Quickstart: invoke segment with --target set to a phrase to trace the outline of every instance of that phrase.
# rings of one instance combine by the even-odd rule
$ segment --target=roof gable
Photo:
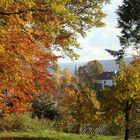
[[[115,77],[115,72],[113,71],[111,72],[103,72],[103,73],[99,75],[97,79],[100,80],[112,80],[113,78],[114,75]]]

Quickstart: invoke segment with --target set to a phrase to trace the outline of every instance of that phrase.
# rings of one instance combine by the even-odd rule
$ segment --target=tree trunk
[[[76,131],[75,131],[78,135],[80,132],[81,124],[79,122],[76,127]]]
[[[125,136],[124,140],[128,140],[129,138],[129,134],[130,130],[127,128],[125,128]]]
[[[124,140],[128,140],[129,138],[130,129],[129,126],[129,111],[127,109],[125,112],[125,135]]]

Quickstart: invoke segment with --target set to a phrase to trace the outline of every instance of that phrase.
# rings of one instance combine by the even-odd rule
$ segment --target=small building
[[[100,85],[101,89],[103,89],[107,86],[115,86],[116,83],[115,82],[113,79],[114,75],[115,77],[116,71],[112,71],[110,72],[103,72],[103,73],[99,75],[97,81],[98,79],[98,84]]]

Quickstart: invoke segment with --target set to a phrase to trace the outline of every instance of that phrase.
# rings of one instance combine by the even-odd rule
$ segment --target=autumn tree
[[[132,48],[139,53],[140,53],[140,1],[138,0],[123,0],[123,2],[121,6],[119,6],[116,12],[118,17],[117,20],[118,20],[118,24],[117,26],[121,31],[121,35],[119,36],[120,44],[122,47],[122,49],[118,50],[119,51],[107,50],[110,54],[111,54],[116,57],[118,57],[118,60],[125,56],[126,50],[128,48]]]
[[[27,110],[27,101],[30,100],[32,94],[46,91],[52,89],[52,84],[51,75],[49,70],[53,68],[54,61],[55,63],[59,57],[67,56],[74,60],[77,56],[72,49],[75,47],[79,47],[77,41],[77,33],[78,33],[84,36],[86,30],[94,26],[97,27],[101,27],[103,24],[102,19],[105,15],[102,11],[102,6],[104,2],[107,2],[107,0],[101,0],[93,1],[83,0],[79,1],[71,0],[54,0],[56,1],[48,0],[27,0],[29,1],[21,0],[1,0],[0,3],[0,80],[0,92],[1,101],[0,109],[6,111],[14,111],[21,112]],[[10,97],[3,96],[5,89],[9,93]],[[4,102],[10,102],[12,106],[7,106]],[[60,52],[58,57],[55,52]]]
[[[104,91],[104,99],[101,100],[101,110],[103,111],[103,115],[104,119],[111,121],[112,120],[119,124],[121,127],[123,123],[123,125],[125,130],[125,135],[124,140],[128,140],[128,139],[130,135],[130,130],[132,130],[134,125],[136,125],[139,114],[138,107],[139,109],[140,99],[139,101],[140,89],[140,60],[139,58],[135,60],[132,63],[127,66],[126,66],[123,64],[121,64],[119,73],[117,75],[115,78],[116,83],[116,87],[112,88],[109,88]]]
[[[60,75],[58,87],[63,93],[65,89],[66,88],[70,88],[74,90],[76,90],[78,87],[77,88],[78,84],[78,80],[76,76],[72,74],[68,68],[65,69],[61,71],[61,77]]]
[[[95,91],[92,90],[86,87],[85,87],[78,85],[78,90],[75,90],[71,88],[67,87],[63,93],[63,97],[62,100],[59,105],[60,107],[61,112],[63,120],[64,126],[68,129],[70,124],[70,127],[73,128],[71,132],[80,133],[82,128],[87,126],[90,127],[87,125],[92,125],[96,122],[97,125],[99,122],[98,115],[98,111],[100,107],[99,101],[97,99]]]
[[[97,78],[99,75],[100,74],[103,72],[103,68],[102,63],[101,65],[98,61],[94,60],[95,61],[89,61],[86,65],[82,66],[79,67],[78,70],[77,74],[79,79],[79,83],[80,83],[88,87],[89,88],[94,89],[95,87],[94,88],[96,81],[97,83]]]

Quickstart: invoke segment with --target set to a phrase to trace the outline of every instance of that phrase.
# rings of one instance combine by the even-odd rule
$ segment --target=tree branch
[[[47,12],[47,10],[43,9],[28,9],[26,10],[20,10],[16,12],[6,12],[0,11],[0,15],[8,15],[6,16],[14,15],[18,15],[23,13],[32,12]]]

